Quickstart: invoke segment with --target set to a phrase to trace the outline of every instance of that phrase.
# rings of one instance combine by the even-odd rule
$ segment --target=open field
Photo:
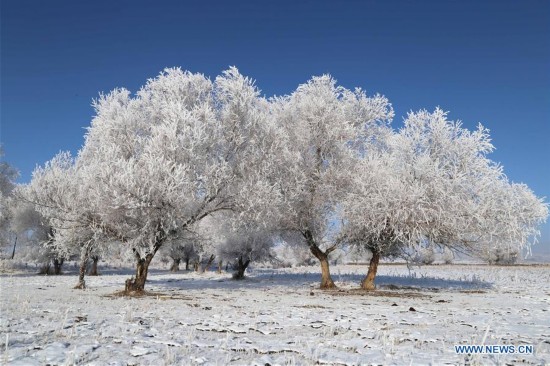
[[[550,266],[495,267],[470,265],[451,266],[445,265],[408,269],[405,265],[382,265],[379,269],[379,291],[367,293],[354,290],[366,270],[365,266],[334,266],[331,273],[341,290],[323,291],[317,289],[319,276],[317,267],[286,269],[253,269],[244,281],[232,281],[230,274],[169,272],[157,269],[150,272],[147,288],[151,295],[139,298],[112,296],[122,288],[131,271],[105,269],[100,277],[87,277],[88,290],[72,290],[77,280],[75,273],[58,276],[41,276],[20,271],[1,275],[0,363],[12,365],[64,365],[75,364],[98,365],[217,365],[404,364],[493,364],[497,365],[514,364],[539,365],[550,362]],[[457,355],[453,346],[458,344],[485,344],[534,345],[534,354]]]

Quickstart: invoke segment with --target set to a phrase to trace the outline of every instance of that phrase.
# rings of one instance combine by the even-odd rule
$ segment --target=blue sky
[[[1,5],[1,112],[0,140],[4,146],[6,160],[21,171],[21,182],[27,182],[36,164],[42,164],[61,150],[77,151],[83,142],[84,128],[89,125],[93,112],[90,101],[100,92],[123,86],[135,92],[148,78],[156,76],[164,67],[177,66],[214,77],[232,64],[254,79],[266,95],[289,93],[313,75],[329,73],[348,89],[359,85],[370,93],[378,92],[388,97],[396,110],[394,126],[399,127],[407,111],[439,106],[450,112],[450,118],[462,120],[466,127],[473,128],[480,122],[490,129],[496,149],[491,158],[501,163],[511,180],[528,184],[539,196],[550,196],[550,1],[275,1],[51,1],[3,0]],[[543,245],[537,249],[550,252],[550,223],[543,227]]]

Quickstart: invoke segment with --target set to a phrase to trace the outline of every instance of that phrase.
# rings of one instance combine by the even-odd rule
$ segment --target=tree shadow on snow
[[[206,274],[200,275],[187,273],[175,274],[165,279],[156,277],[152,272],[148,278],[147,286],[185,290],[228,289],[268,289],[274,287],[283,287],[289,289],[310,289],[319,287],[321,277],[319,273],[310,272],[296,273],[287,273],[279,270],[265,269],[254,269],[242,280],[233,280],[228,272],[221,275]],[[464,280],[456,280],[424,276],[420,277],[412,276],[393,276],[381,275],[376,278],[377,288],[388,290],[398,290],[439,291],[465,291],[472,292],[490,289],[494,286],[490,283],[479,280],[470,281]],[[348,287],[358,287],[365,276],[357,274],[333,274],[333,278],[338,285]]]
[[[399,289],[404,288],[409,289],[428,290],[437,291],[441,290],[462,291],[469,291],[486,289],[490,289],[494,286],[491,283],[478,280],[474,281],[458,280],[446,279],[434,277],[420,277],[420,278],[412,276],[377,276],[376,283],[378,287],[390,289]]]

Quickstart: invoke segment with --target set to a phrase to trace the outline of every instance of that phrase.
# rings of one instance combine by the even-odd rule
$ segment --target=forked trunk
[[[133,277],[127,280],[126,279],[125,290],[127,292],[140,292],[144,291],[145,283],[147,278],[149,265],[153,257],[151,254],[147,254],[144,259],[140,257],[137,261],[136,271],[135,278]]]
[[[136,259],[136,274],[134,279],[133,277],[125,281],[125,293],[134,292],[143,292],[147,278],[149,266],[153,258],[159,249],[160,249],[167,237],[165,232],[160,223],[157,226],[155,238],[155,243],[152,252],[147,253],[143,258],[137,249],[133,247],[133,252]]]
[[[361,288],[365,290],[374,290],[375,286],[374,282],[376,275],[379,262],[380,258],[380,252],[376,251],[373,251],[373,254],[369,264],[369,267],[368,272],[366,276],[361,283]]]
[[[178,272],[180,268],[179,267],[181,260],[180,258],[173,258],[173,262],[170,268],[170,271],[173,272]]]
[[[317,245],[310,231],[306,231],[304,235],[305,237],[311,252],[320,262],[321,266],[321,280],[320,289],[333,289],[337,287],[331,277],[330,272],[328,259],[328,255],[330,251],[323,252]]]
[[[125,285],[125,292],[143,292],[147,278],[149,266],[154,256],[164,241],[157,241],[152,253],[147,253],[143,258],[135,248],[133,250],[136,260],[136,272],[135,277],[126,280]]]
[[[250,262],[250,259],[247,259],[247,260],[243,262],[242,256],[238,259],[236,271],[233,276],[234,279],[239,280],[244,278],[244,274]]]

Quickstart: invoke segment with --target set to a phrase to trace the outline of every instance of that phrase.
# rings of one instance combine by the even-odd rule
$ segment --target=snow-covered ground
[[[0,364],[17,365],[173,365],[229,365],[394,364],[398,365],[421,364],[550,364],[550,266],[491,267],[474,265],[428,266],[409,270],[406,266],[384,264],[379,267],[379,291],[366,293],[355,289],[366,270],[365,266],[335,266],[330,269],[341,290],[329,291],[317,290],[319,276],[317,267],[275,270],[255,268],[244,281],[232,281],[229,274],[170,273],[165,270],[151,270],[146,290],[157,294],[140,298],[111,296],[121,288],[130,271],[104,269],[101,277],[87,277],[88,290],[74,290],[75,272],[60,276],[43,276],[19,271],[1,275]],[[487,344],[534,345],[534,354],[466,355],[455,354],[456,344]]]

